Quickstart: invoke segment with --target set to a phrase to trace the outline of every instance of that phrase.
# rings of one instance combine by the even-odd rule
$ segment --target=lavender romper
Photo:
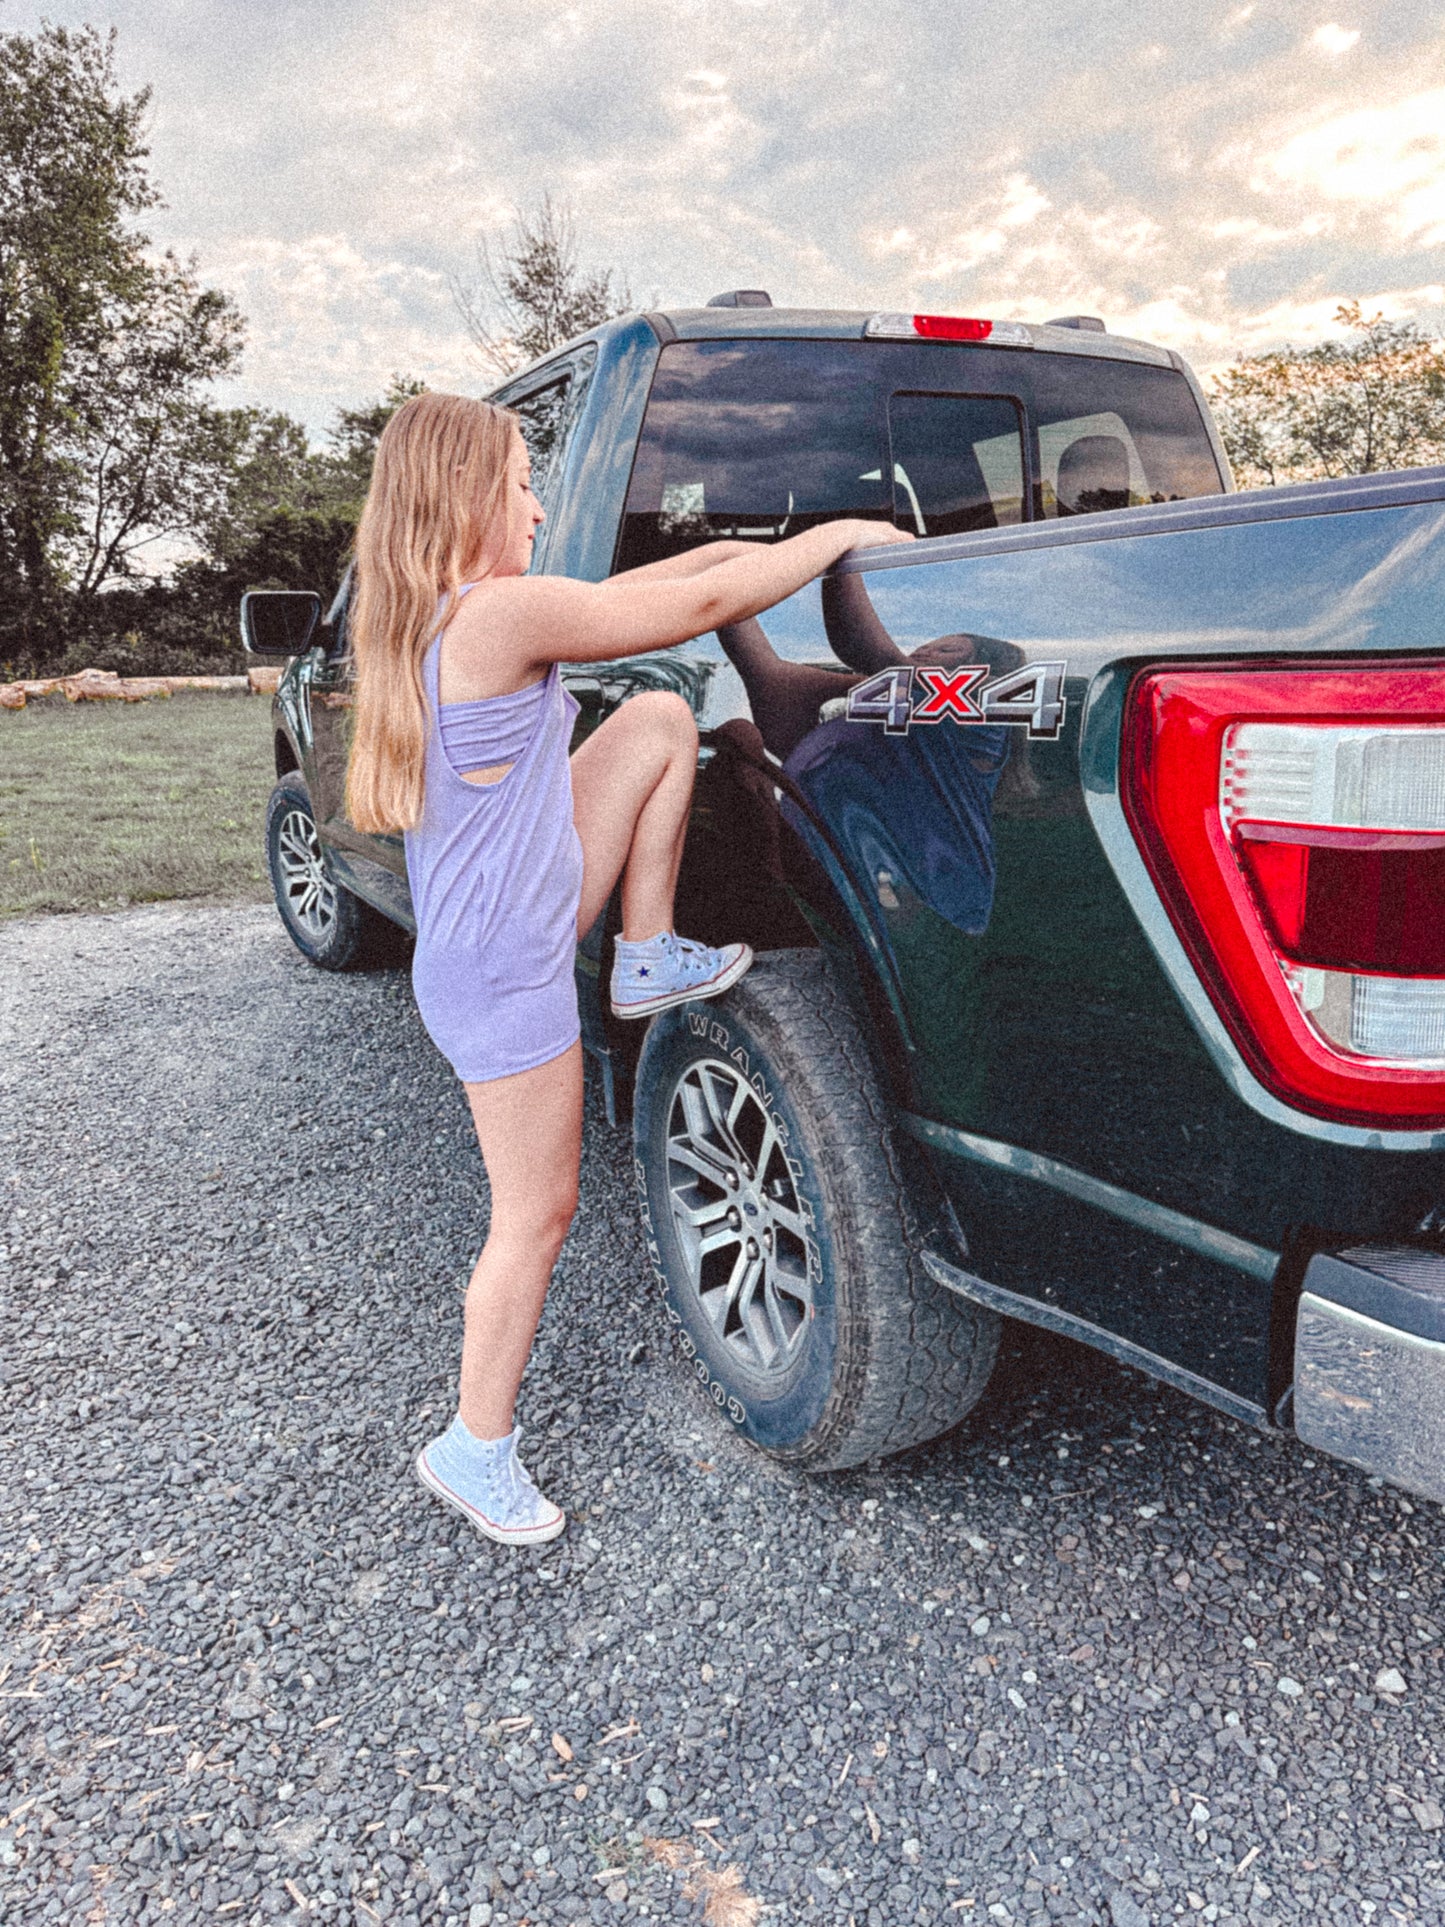
[[[443,706],[439,702],[439,635],[425,653],[422,677],[431,721],[427,736],[423,820],[405,835],[406,862],[417,926],[412,976],[417,1005],[428,1033],[463,1081],[482,1083],[546,1063],[568,1049],[581,1033],[573,968],[583,859],[574,821],[568,750],[577,703],[564,688],[555,662],[541,681],[513,694]],[[472,785],[458,772],[511,761],[514,767],[493,785]]]

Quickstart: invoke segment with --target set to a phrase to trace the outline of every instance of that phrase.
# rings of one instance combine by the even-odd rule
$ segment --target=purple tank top
[[[563,1053],[580,1035],[574,968],[583,855],[574,823],[568,751],[576,705],[553,663],[540,683],[511,695],[444,707],[439,702],[440,635],[425,652],[423,679],[429,714],[422,821],[405,835],[406,864],[418,928],[412,975],[417,1004],[428,1033],[464,1082],[482,1082],[533,1068]],[[485,786],[466,782],[459,770],[510,760],[513,768],[498,781]]]

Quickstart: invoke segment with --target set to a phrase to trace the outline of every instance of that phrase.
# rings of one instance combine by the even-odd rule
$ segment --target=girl
[[[352,631],[357,682],[347,804],[355,827],[370,832],[402,831],[418,929],[412,977],[423,1024],[463,1081],[490,1185],[491,1225],[467,1291],[458,1416],[417,1455],[419,1479],[488,1536],[506,1544],[539,1544],[563,1531],[565,1514],[539,1492],[517,1458],[513,1408],[552,1270],[576,1208],[582,1113],[582,1066],[573,953],[622,876],[622,927],[610,985],[614,1013],[631,1018],[727,990],[753,961],[744,943],[713,950],[674,935],[671,914],[696,765],[697,729],[682,697],[656,691],[627,700],[568,758],[573,702],[560,681],[558,663],[612,659],[663,648],[754,615],[795,591],[851,547],[910,539],[886,524],[839,520],[765,549],[724,541],[596,583],[526,574],[543,512],[531,488],[529,456],[514,415],[491,403],[429,392],[406,402],[384,429],[357,537],[357,592]]]

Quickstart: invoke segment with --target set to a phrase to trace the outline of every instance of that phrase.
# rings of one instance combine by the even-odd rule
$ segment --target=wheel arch
[[[820,949],[833,965],[889,1098],[903,1108],[914,1108],[913,1039],[886,934],[829,829],[789,778],[767,756],[752,724],[735,721],[710,732],[704,742],[709,755],[700,771],[677,893],[677,928],[713,944],[745,940],[759,956],[784,951]]]

